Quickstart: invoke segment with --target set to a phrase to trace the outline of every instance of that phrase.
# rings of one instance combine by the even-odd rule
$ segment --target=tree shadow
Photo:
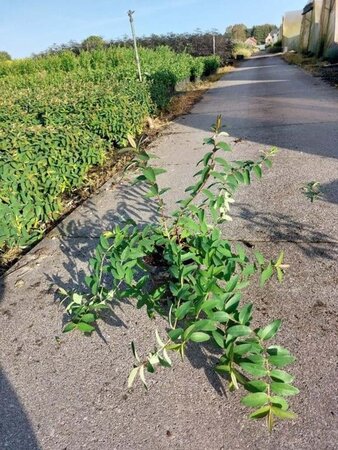
[[[336,204],[338,204],[338,179],[328,183],[321,184],[321,199],[326,202]]]
[[[0,418],[0,448],[10,450],[42,450],[38,442],[28,417],[10,382],[4,372],[0,369]]]
[[[337,125],[338,109],[338,94],[337,90],[304,73],[295,66],[292,67],[281,61],[279,57],[268,56],[263,58],[253,58],[243,63],[236,71],[229,74],[207,92],[204,97],[204,101],[197,104],[188,115],[182,116],[175,121],[174,131],[185,133],[193,133],[197,130],[209,131],[210,126],[217,114],[221,114],[228,133],[233,137],[269,146],[273,146],[305,154],[315,155],[338,159],[338,129]]]
[[[276,213],[261,211],[254,209],[250,205],[243,203],[236,203],[232,211],[232,217],[245,221],[245,228],[250,231],[251,230],[257,233],[257,229],[262,232],[262,240],[266,241],[267,239],[272,242],[285,242],[296,243],[300,250],[307,256],[311,258],[315,257],[319,257],[334,261],[338,255],[338,247],[333,245],[329,246],[328,244],[337,244],[337,242],[330,236],[320,231],[316,228],[308,224],[297,221],[295,218],[287,214]]]
[[[204,373],[210,384],[219,396],[227,397],[227,391],[225,387],[225,384],[228,380],[225,375],[223,376],[217,373],[214,369],[215,365],[220,362],[219,361],[221,354],[220,352],[216,353],[215,348],[209,344],[210,345],[204,344],[189,344],[186,350],[185,355],[194,369],[203,369]]]

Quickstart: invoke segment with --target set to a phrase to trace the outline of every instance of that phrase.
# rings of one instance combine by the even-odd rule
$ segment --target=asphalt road
[[[273,318],[282,318],[284,324],[279,339],[298,357],[293,369],[301,394],[292,401],[292,407],[299,415],[298,421],[279,424],[271,437],[262,424],[249,421],[238,397],[227,392],[225,381],[212,371],[213,356],[195,346],[189,350],[185,364],[177,360],[173,370],[162,371],[149,379],[150,389],[146,394],[139,384],[131,393],[127,392],[126,379],[133,362],[129,344],[134,339],[141,350],[150,351],[154,343],[153,326],[142,311],[136,311],[127,303],[115,309],[113,315],[99,326],[101,332],[88,339],[79,334],[61,335],[63,310],[57,301],[56,285],[75,289],[88,269],[88,259],[101,232],[112,227],[120,214],[128,214],[140,222],[153,220],[155,216],[150,204],[140,200],[141,191],[124,184],[114,188],[108,183],[91,199],[79,208],[16,265],[9,272],[0,284],[0,338],[1,366],[0,399],[0,449],[21,450],[70,450],[89,449],[108,450],[199,449],[204,450],[267,449],[296,450],[335,450],[338,442],[337,350],[338,244],[338,91],[277,57],[253,58],[214,85],[188,115],[182,117],[165,130],[151,147],[169,172],[161,177],[163,185],[172,187],[167,199],[172,206],[189,182],[196,162],[205,150],[201,144],[217,114],[222,113],[233,145],[235,159],[256,157],[262,151],[277,145],[279,151],[273,168],[266,173],[262,181],[242,190],[236,197],[237,203],[233,210],[234,222],[222,231],[232,241],[243,241],[273,257],[284,248],[290,268],[284,284],[271,283],[263,290],[254,287],[247,296],[255,302],[259,320],[269,322]],[[312,205],[300,191],[304,184],[316,180],[323,185],[323,198]]]

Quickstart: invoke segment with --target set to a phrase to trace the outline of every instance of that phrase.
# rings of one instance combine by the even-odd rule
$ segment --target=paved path
[[[124,186],[113,190],[108,182],[99,193],[77,210],[8,273],[1,288],[0,327],[2,377],[0,387],[0,448],[14,450],[74,450],[85,449],[112,450],[194,449],[217,450],[254,449],[333,450],[338,442],[337,401],[338,190],[338,91],[275,57],[252,59],[216,84],[193,109],[192,113],[179,119],[166,130],[152,147],[168,170],[162,184],[174,187],[168,199],[173,204],[193,173],[195,162],[203,151],[201,143],[216,115],[222,113],[227,124],[237,157],[250,157],[273,145],[280,148],[274,167],[261,182],[239,192],[233,213],[237,220],[223,231],[233,240],[244,240],[272,256],[284,249],[291,267],[283,286],[272,283],[264,290],[254,289],[250,296],[255,301],[260,319],[283,318],[285,323],[280,338],[299,357],[294,369],[301,394],[292,404],[300,416],[298,422],[279,424],[277,433],[271,439],[262,425],[248,421],[236,395],[227,395],[224,382],[211,369],[212,358],[203,351],[192,348],[184,365],[177,360],[174,370],[159,373],[151,378],[149,393],[139,387],[129,394],[126,390],[126,376],[132,364],[129,343],[134,338],[139,347],[149,351],[153,341],[152,326],[143,312],[135,312],[128,303],[115,311],[115,315],[101,326],[102,336],[61,335],[63,310],[55,300],[55,284],[72,287],[82,280],[87,267],[87,261],[101,231],[111,227],[119,213],[128,213],[141,222],[154,218],[150,205],[140,201],[140,191]],[[299,190],[303,184],[314,179],[324,186],[324,199],[311,205]]]

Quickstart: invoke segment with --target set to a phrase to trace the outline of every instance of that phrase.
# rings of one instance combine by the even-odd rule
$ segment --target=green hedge
[[[80,128],[65,126],[59,128],[38,126],[32,127],[14,125],[0,131],[1,150],[0,155],[0,173],[1,177],[0,196],[0,247],[23,247],[35,241],[45,229],[46,224],[55,220],[62,210],[61,195],[81,186],[85,182],[87,171],[94,165],[103,163],[106,156],[107,146],[106,142],[94,134]]]
[[[0,176],[2,181],[0,189],[0,251],[15,246],[24,247],[38,238],[48,223],[56,219],[62,210],[61,195],[83,185],[90,167],[102,164],[113,148],[127,146],[127,135],[135,136],[142,132],[146,119],[168,105],[178,82],[206,75],[218,69],[217,58],[194,58],[187,54],[176,54],[165,46],[154,50],[139,49],[145,80],[141,83],[137,78],[133,50],[124,48],[112,48],[90,52],[83,52],[78,56],[68,51],[58,54],[35,59],[27,59],[0,64]]]

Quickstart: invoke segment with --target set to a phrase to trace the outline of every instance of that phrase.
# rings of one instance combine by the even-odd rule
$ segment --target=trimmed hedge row
[[[196,79],[219,67],[218,57],[196,58],[186,54],[177,54],[163,47],[156,50],[140,49],[145,80],[141,83],[137,80],[133,52],[129,49],[116,48],[82,53],[77,56],[70,52],[39,58],[0,64],[0,175],[2,182],[0,188],[0,252],[16,246],[25,247],[40,237],[49,223],[57,218],[62,211],[62,195],[82,186],[86,180],[86,175],[91,167],[102,164],[114,147],[124,147],[127,143],[127,136],[141,134],[147,118],[168,105],[177,83],[187,79]]]

